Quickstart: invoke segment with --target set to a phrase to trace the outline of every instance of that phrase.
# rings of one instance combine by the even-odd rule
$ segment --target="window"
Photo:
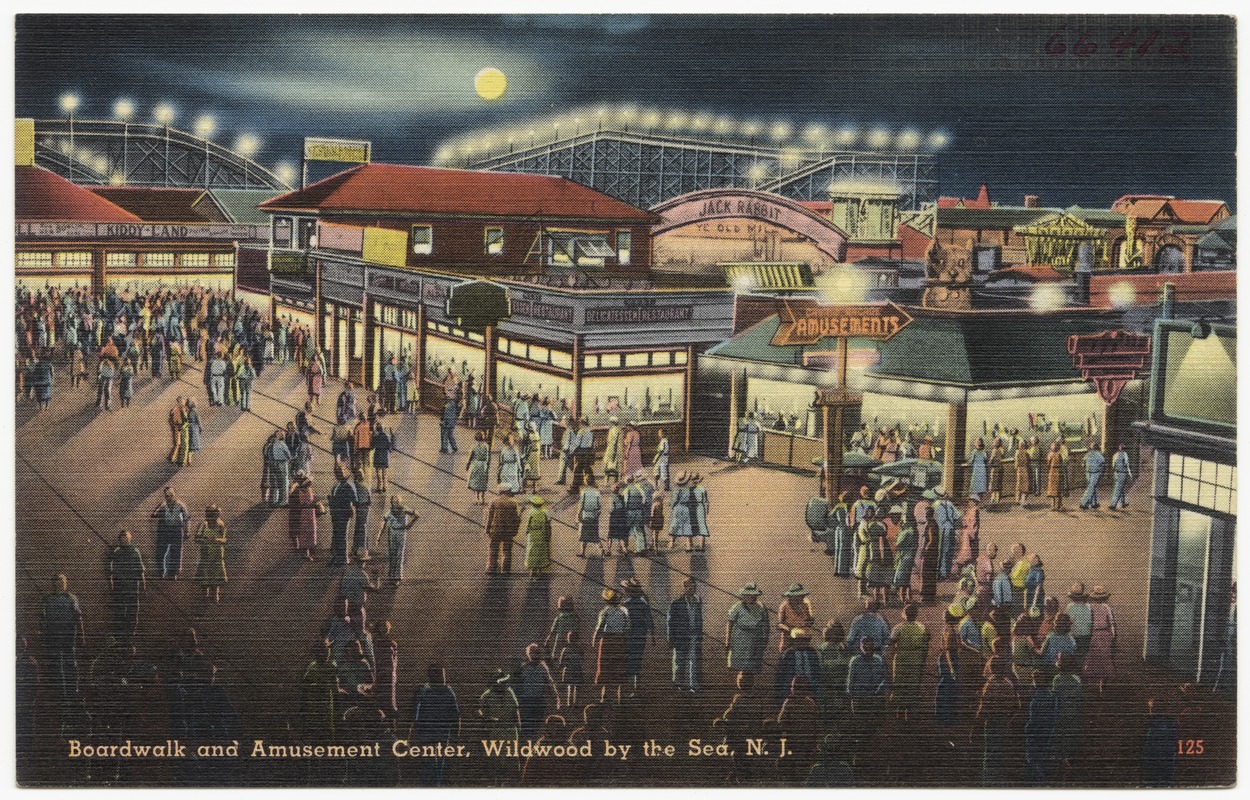
[[[574,265],[584,267],[602,267],[606,258],[616,255],[604,234],[563,231],[545,231],[547,257],[549,265]]]
[[[621,365],[622,356],[618,353],[612,353],[610,354],[602,354],[600,357],[600,368],[619,368]]]
[[[625,267],[631,263],[631,248],[632,234],[628,231],[618,231],[616,234],[616,247],[618,264]]]
[[[136,267],[138,262],[136,253],[119,253],[111,252],[106,254],[106,266],[111,268],[118,267]]]
[[[504,250],[504,228],[489,227],[485,229],[485,252],[489,255],[501,255]]]
[[[185,267],[208,267],[210,262],[210,256],[206,253],[186,253],[181,255],[181,265]]]
[[[292,220],[288,217],[274,217],[272,227],[272,242],[274,246],[283,247],[290,247],[292,239]]]
[[[214,266],[221,267],[232,267],[236,266],[236,257],[234,253],[218,253],[213,256],[213,260]]]
[[[678,351],[673,354],[673,363],[679,365],[685,365],[687,362],[687,353],[684,351]]]
[[[53,263],[52,252],[17,252],[17,266],[22,267],[52,267]]]
[[[1237,496],[1236,489],[1236,467],[1173,453],[1169,455],[1167,493],[1168,498],[1230,515],[1236,513]]]
[[[69,252],[60,252],[56,254],[56,265],[62,267],[91,267],[93,263],[91,251],[71,251]]]
[[[414,225],[411,229],[411,233],[412,253],[419,255],[428,255],[432,253],[433,232],[431,225]]]
[[[149,253],[144,255],[143,265],[146,267],[174,267],[174,253],[167,252],[165,253]]]
[[[305,250],[316,247],[316,219],[310,219],[302,218],[298,220],[298,242],[299,248]]]
[[[650,353],[644,352],[639,353],[630,353],[625,355],[625,367],[644,367],[648,365]]]

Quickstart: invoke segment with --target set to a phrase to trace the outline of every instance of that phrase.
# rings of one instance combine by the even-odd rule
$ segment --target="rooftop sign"
[[[842,338],[861,337],[884,341],[890,339],[912,321],[912,317],[893,303],[854,305],[824,305],[808,300],[784,301],[779,315],[781,323],[771,343],[778,346],[811,345],[826,337]]]

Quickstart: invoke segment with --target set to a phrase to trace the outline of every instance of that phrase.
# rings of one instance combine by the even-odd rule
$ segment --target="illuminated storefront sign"
[[[305,138],[304,143],[304,159],[310,161],[323,161],[343,163],[369,163],[371,159],[371,143],[367,141],[334,139],[326,138]]]
[[[872,305],[823,305],[810,301],[785,301],[780,314],[781,324],[772,340],[773,345],[782,346],[815,344],[824,337],[865,337],[884,341],[890,339],[912,321],[912,316],[892,303]]]
[[[31,238],[71,238],[178,239],[260,240],[269,238],[268,226],[229,224],[165,224],[129,223],[53,222],[18,222],[16,226],[17,237]]]

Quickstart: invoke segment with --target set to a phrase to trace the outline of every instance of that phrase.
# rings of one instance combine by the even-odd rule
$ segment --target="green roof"
[[[995,207],[988,209],[950,208],[938,208],[936,211],[938,228],[969,229],[1008,229],[1023,225],[1028,225],[1045,218],[1061,213],[1062,209],[1050,208],[1030,208],[1014,207]]]
[[[1225,231],[1213,230],[1197,240],[1196,245],[1197,249],[1214,251],[1233,252],[1236,250],[1235,245],[1229,241],[1229,234]]]
[[[1116,313],[1063,312],[1059,313],[1004,312],[959,314],[948,316],[918,316],[894,337],[879,346],[880,362],[866,370],[867,376],[978,388],[1078,381],[1082,379],[1067,351],[1067,339],[1071,334],[1096,333],[1119,326],[1121,315]]]
[[[1107,209],[1085,209],[1076,204],[1068,208],[1064,212],[1090,225],[1100,227],[1122,227],[1125,223],[1125,214]]]
[[[792,366],[802,366],[804,348],[798,345],[780,346],[771,344],[771,340],[781,325],[779,315],[772,315],[730,339],[709,348],[706,355]]]
[[[228,189],[212,189],[207,193],[232,223],[239,224],[269,225],[270,215],[257,209],[257,205],[281,194],[270,190]]]

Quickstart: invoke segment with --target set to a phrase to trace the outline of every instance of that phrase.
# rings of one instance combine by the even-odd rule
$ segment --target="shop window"
[[[668,351],[658,352],[652,353],[652,366],[669,366],[672,362],[672,353]]]
[[[600,368],[620,368],[622,359],[620,353],[615,353],[613,354],[602,354],[600,357]]]
[[[53,258],[51,252],[17,252],[17,266],[22,267],[53,267]]]
[[[678,351],[673,353],[673,363],[677,365],[685,365],[687,362],[687,353],[684,351]]]
[[[236,257],[234,253],[218,253],[213,256],[213,265],[219,267],[232,267],[236,266]]]
[[[513,340],[510,344],[509,352],[511,355],[523,358],[527,357],[527,347],[526,343]]]
[[[272,225],[272,245],[279,247],[289,247],[292,239],[292,220],[288,217],[274,217]]]
[[[138,258],[136,253],[125,253],[111,252],[106,254],[106,266],[112,268],[136,267],[138,263]]]
[[[468,335],[468,340],[479,343],[484,343],[485,339],[484,335],[479,333],[469,332]]]
[[[632,234],[628,231],[618,231],[616,235],[616,247],[618,264],[625,267],[631,263],[631,250]]]
[[[485,230],[485,252],[489,255],[501,255],[504,251],[504,229],[497,227],[487,227]]]
[[[644,352],[640,353],[630,353],[625,355],[623,364],[627,367],[643,367],[648,366],[649,362],[650,353]]]
[[[208,267],[210,262],[210,257],[208,253],[186,253],[181,255],[181,266],[186,267]]]
[[[568,370],[572,370],[572,354],[556,350],[550,350],[550,362],[553,366]]]
[[[617,255],[604,234],[566,231],[548,231],[546,235],[548,263],[552,265],[575,265],[583,267],[603,267],[606,258]]]
[[[413,225],[411,229],[411,234],[412,252],[417,255],[428,255],[432,253],[433,235],[433,230],[431,225]]]
[[[589,370],[597,369],[599,366],[599,355],[584,355],[583,368]]]
[[[1237,494],[1236,489],[1236,467],[1172,453],[1169,457],[1168,468],[1167,498],[1231,515],[1236,513]]]
[[[496,346],[497,352],[504,353],[509,352],[510,340],[507,338],[502,336],[497,339]]]
[[[616,416],[623,422],[654,422],[675,421],[682,418],[685,381],[682,374],[648,375],[601,377],[585,379],[582,386],[583,403],[592,425],[605,425],[609,416]]]
[[[316,247],[316,220],[302,218],[298,220],[298,239],[299,249],[307,250]]]
[[[173,253],[149,253],[144,255],[143,262],[145,267],[173,267],[175,262],[175,258]]]
[[[536,345],[530,345],[528,358],[532,360],[543,363],[547,363],[549,360],[549,352],[548,348],[543,347]]]
[[[62,267],[91,267],[93,263],[92,258],[92,253],[89,251],[72,251],[68,252],[61,252],[56,254],[56,265]]]

